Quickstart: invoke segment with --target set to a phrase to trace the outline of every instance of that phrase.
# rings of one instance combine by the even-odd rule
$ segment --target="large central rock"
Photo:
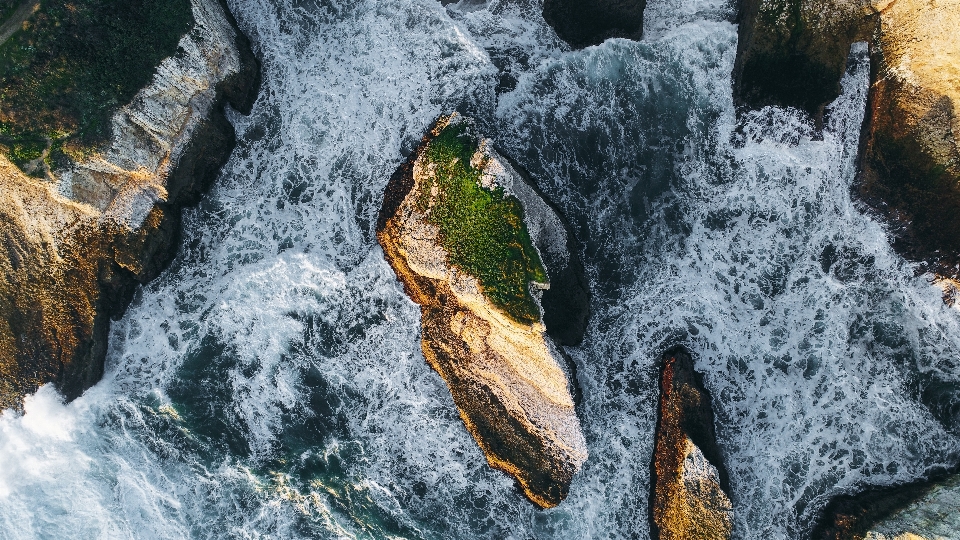
[[[572,264],[567,234],[559,218],[488,141],[480,139],[469,121],[457,115],[441,118],[412,155],[392,177],[387,187],[376,234],[387,258],[411,299],[421,306],[422,349],[428,363],[445,379],[466,426],[485,454],[490,465],[515,477],[529,498],[542,507],[553,507],[566,497],[573,476],[588,456],[559,347],[548,337],[538,297],[548,286],[548,275],[560,275]],[[580,290],[570,298],[586,298]]]

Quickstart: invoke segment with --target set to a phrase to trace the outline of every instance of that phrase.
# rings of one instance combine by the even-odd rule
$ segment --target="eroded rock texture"
[[[112,116],[112,140],[102,149],[65,169],[51,171],[44,180],[27,176],[0,155],[0,408],[19,407],[23,395],[53,381],[69,400],[76,397],[101,378],[110,318],[123,312],[137,284],[153,279],[173,255],[182,205],[194,202],[214,177],[236,143],[234,133],[221,108],[228,101],[241,111],[249,111],[254,98],[259,70],[244,38],[235,28],[228,12],[215,0],[193,0],[195,27],[180,40],[179,53],[161,63],[152,82]]]
[[[727,481],[716,442],[710,398],[694,370],[692,358],[682,349],[674,349],[664,355],[661,373],[659,413],[652,469],[652,489],[651,506],[653,537],[662,540],[725,540],[731,537],[733,512],[732,505],[725,492]]]
[[[641,38],[643,27],[643,14],[646,4],[646,0],[543,0],[543,17],[555,30],[559,37],[575,48],[580,48],[601,43],[610,37],[621,37],[635,39]]]
[[[943,538],[955,538],[960,530],[960,475],[955,474],[943,480],[912,485],[873,489],[853,496],[842,496],[831,502],[820,525],[812,536],[816,540],[937,540]]]
[[[860,0],[740,0],[738,51],[734,72],[735,98],[740,105],[754,109],[769,105],[787,106],[801,109],[818,118],[822,116],[825,105],[840,95],[840,84],[852,42],[871,39],[876,20],[876,13],[868,2]]]
[[[858,195],[894,223],[897,251],[911,259],[924,262],[928,270],[943,277],[956,279],[960,274],[960,86],[960,0],[921,1],[917,0],[742,0],[741,5],[738,53],[734,74],[735,98],[742,107],[756,108],[766,105],[793,106],[807,111],[820,123],[825,105],[836,98],[850,45],[856,41],[870,41],[872,81],[864,132]]]
[[[489,464],[515,477],[529,499],[542,507],[554,507],[566,497],[573,476],[588,456],[559,349],[547,335],[537,303],[531,319],[520,299],[491,300],[506,284],[490,282],[489,273],[486,282],[464,269],[475,259],[496,265],[507,276],[510,264],[524,264],[517,253],[523,253],[535,276],[538,258],[561,275],[571,263],[567,234],[556,214],[522,180],[518,172],[485,141],[477,138],[470,122],[455,116],[441,118],[419,147],[392,177],[387,187],[376,233],[385,255],[412,300],[421,306],[422,349],[427,361],[446,381],[465,425],[487,457]],[[463,185],[478,199],[490,197],[512,209],[522,202],[520,220],[509,216],[511,245],[500,245],[498,238],[488,239],[489,245],[474,246],[472,237],[452,246],[445,241],[461,232],[452,229],[464,220],[477,218],[458,214],[455,221],[447,222],[439,216],[445,212],[457,212],[477,200],[456,199],[457,206],[451,207],[454,187],[445,177],[451,170],[465,176]],[[534,301],[548,284],[542,281],[521,284]],[[438,153],[441,135],[445,144],[456,149],[453,154]],[[537,253],[527,252],[522,245],[528,233]],[[483,258],[488,253],[508,253],[490,262]],[[471,163],[469,168],[448,168],[459,161]],[[586,296],[582,291],[572,291],[571,302]],[[458,156],[441,163],[438,156]],[[453,136],[446,129],[459,129]],[[501,264],[503,258],[517,260]]]

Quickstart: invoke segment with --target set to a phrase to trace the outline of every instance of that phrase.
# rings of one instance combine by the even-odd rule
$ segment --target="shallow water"
[[[264,87],[250,117],[232,116],[241,142],[209,196],[186,215],[183,248],[169,271],[141,291],[113,332],[105,380],[68,406],[47,386],[28,399],[24,415],[5,412],[0,421],[0,538],[647,538],[649,471],[655,420],[657,357],[678,342],[691,350],[714,398],[720,444],[729,468],[738,539],[802,538],[830,496],[861,486],[910,480],[960,459],[958,404],[960,310],[944,306],[939,291],[891,251],[884,229],[849,197],[869,69],[860,50],[821,134],[794,110],[766,109],[736,121],[729,85],[737,38],[730,7],[718,2],[650,2],[643,42],[616,40],[571,53],[542,21],[537,1],[465,1],[445,7],[434,1],[234,0],[231,7],[263,59]],[[569,499],[555,510],[537,511],[502,473],[491,470],[464,428],[443,382],[426,364],[419,349],[419,310],[404,295],[371,230],[386,181],[436,116],[454,110],[473,116],[504,152],[521,162],[574,225],[594,294],[593,315],[584,344],[572,349],[583,397],[579,410],[591,457],[574,481]]]

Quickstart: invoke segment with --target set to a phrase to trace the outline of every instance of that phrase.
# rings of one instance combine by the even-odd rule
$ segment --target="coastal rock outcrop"
[[[554,29],[559,37],[575,48],[580,48],[601,43],[608,38],[619,37],[637,39],[641,38],[643,27],[643,13],[646,6],[646,0],[543,0],[543,17]]]
[[[872,81],[864,130],[857,191],[860,197],[894,224],[896,238],[894,247],[907,258],[925,263],[927,270],[944,278],[960,278],[960,38],[955,30],[960,21],[960,0],[925,2],[917,0],[745,0],[741,2],[738,54],[734,72],[735,99],[741,107],[758,108],[765,105],[793,106],[808,111],[819,124],[826,104],[839,95],[839,83],[852,42],[870,41]]]
[[[191,0],[193,26],[180,40],[176,53],[160,62],[151,82],[111,115],[110,139],[79,156],[30,175],[0,154],[0,408],[19,407],[22,396],[51,381],[71,400],[101,378],[110,318],[123,313],[137,285],[155,277],[173,256],[182,205],[196,202],[201,192],[211,182],[235,145],[235,134],[222,109],[227,101],[242,112],[249,112],[258,85],[259,68],[244,37],[237,30],[228,11],[216,0]]]
[[[727,477],[716,442],[713,414],[709,396],[694,369],[692,358],[685,350],[679,348],[666,352],[661,369],[658,421],[652,467],[651,526],[654,538],[662,540],[725,540],[731,537],[733,514],[732,504],[727,496]]]
[[[472,122],[456,114],[440,118],[410,157],[389,180],[378,222],[377,239],[408,296],[421,307],[422,350],[427,361],[446,381],[464,424],[484,453],[490,465],[514,477],[530,500],[542,507],[554,507],[566,497],[573,476],[587,458],[587,450],[564,369],[562,351],[547,334],[539,299],[553,275],[562,275],[577,255],[569,250],[569,236],[558,216],[526,183],[511,163],[496,152],[490,141],[479,137]],[[583,291],[572,291],[571,302],[584,301]]]
[[[955,538],[960,528],[960,475],[955,474],[936,482],[871,490],[852,496],[840,496],[829,505],[824,518],[812,536],[814,540],[933,540],[943,538]]]

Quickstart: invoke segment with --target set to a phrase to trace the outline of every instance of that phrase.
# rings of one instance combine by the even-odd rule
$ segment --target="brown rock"
[[[741,0],[738,31],[738,52],[733,75],[735,101],[741,106],[754,109],[769,105],[794,107],[806,111],[820,122],[826,104],[834,100],[840,94],[840,80],[844,73],[851,43],[870,39],[876,24],[876,15],[863,0]]]
[[[907,258],[925,262],[927,270],[944,277],[956,279],[960,276],[960,31],[960,0],[931,2],[899,0],[881,6],[879,38],[872,59],[875,73],[866,120],[862,175],[857,189],[864,199],[900,226],[894,246]]]
[[[716,444],[710,399],[693,368],[692,358],[683,349],[676,349],[665,354],[661,373],[659,413],[652,470],[651,508],[653,537],[662,540],[716,540],[727,539],[731,536],[733,511],[731,502],[725,493],[726,479]]]
[[[236,143],[233,129],[222,112],[227,100],[240,110],[249,112],[255,92],[259,70],[242,35],[235,28],[229,15],[217,0],[193,0],[193,11],[199,28],[183,37],[180,44],[183,54],[165,59],[152,82],[113,115],[113,138],[96,154],[53,172],[45,179],[30,178],[0,155],[0,403],[0,408],[19,408],[23,396],[52,381],[69,400],[76,397],[102,377],[110,318],[122,314],[137,285],[156,277],[174,254],[181,207],[194,201],[214,177]]]

